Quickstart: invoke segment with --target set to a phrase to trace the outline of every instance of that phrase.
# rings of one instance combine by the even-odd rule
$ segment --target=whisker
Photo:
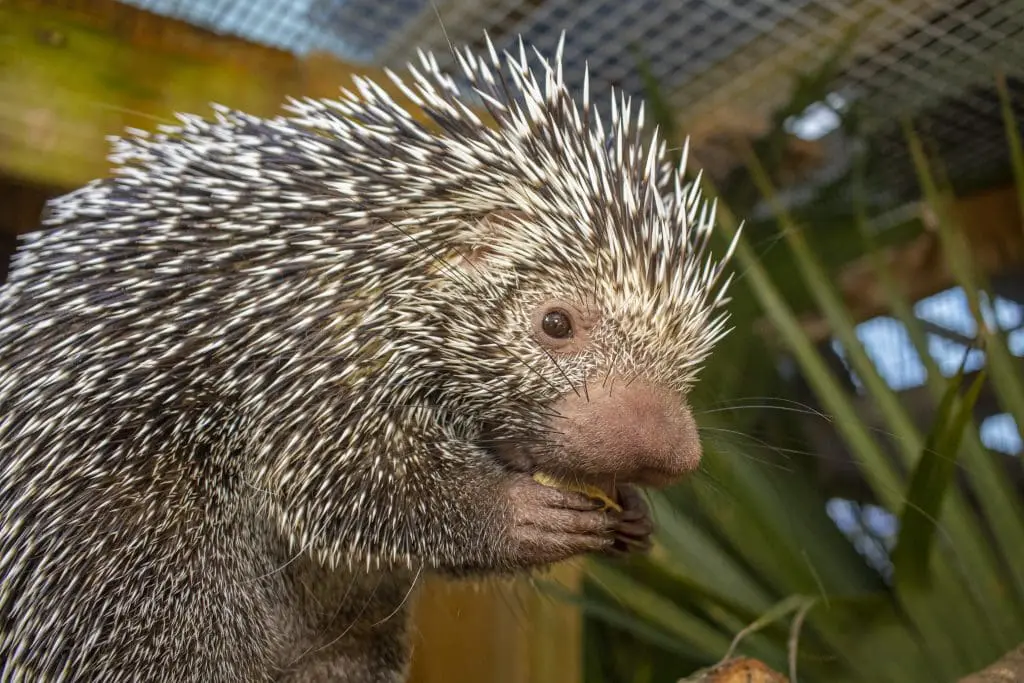
[[[458,63],[458,57],[456,49],[448,34],[447,29],[442,18],[440,10],[435,0],[431,0],[431,6],[434,11],[438,24],[441,29],[444,39],[456,64]]]
[[[785,472],[793,471],[792,467],[786,465],[753,455],[742,449],[736,449],[735,453],[751,461],[767,465]],[[766,449],[781,455],[786,455],[785,449],[777,447],[765,441],[738,431],[725,429],[718,429],[717,431],[739,436],[744,436],[758,445]]]
[[[385,575],[381,574],[374,588],[359,611],[353,618],[351,622],[343,631],[330,641],[316,648],[310,647],[296,658],[295,662],[309,654],[314,654],[323,651],[336,643],[346,636],[360,621],[364,613],[369,606],[373,604],[376,593],[385,579]]]
[[[833,417],[806,403],[781,397],[765,396],[748,397],[712,403],[709,407],[700,409],[700,413],[724,412],[730,409],[747,409],[762,408],[779,410],[785,408],[796,411],[802,411],[821,418],[829,422],[833,421]],[[772,405],[777,403],[782,405]]]
[[[570,387],[577,397],[581,396],[575,385],[550,351],[538,343],[538,346],[543,350],[546,355],[570,386]]]
[[[422,573],[423,567],[424,565],[421,563],[418,568],[416,573],[412,581],[409,589],[406,593],[403,598],[393,611],[372,625],[374,627],[381,625],[395,616],[407,602],[413,591],[416,587]]]
[[[791,412],[804,415],[819,417],[829,422],[833,421],[832,417],[818,411],[788,406],[775,406],[763,405],[732,406],[730,407],[694,411],[694,416],[706,415],[743,410],[767,410],[783,412]]]
[[[129,114],[152,121],[156,123],[167,124],[174,124],[178,121],[171,117],[165,117],[157,115],[141,110],[121,106],[105,102],[86,99],[84,103],[97,108],[120,113]]]

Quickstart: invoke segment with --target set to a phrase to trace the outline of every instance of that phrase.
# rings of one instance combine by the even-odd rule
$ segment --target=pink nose
[[[560,433],[559,444],[562,452],[557,459],[565,458],[564,466],[597,476],[614,476],[615,480],[660,488],[671,484],[698,468],[702,453],[695,422],[684,400],[678,395],[653,384],[636,381],[627,384],[622,378],[589,384],[585,392],[578,386],[579,393],[571,392],[555,405],[561,418],[555,418],[552,426]]]

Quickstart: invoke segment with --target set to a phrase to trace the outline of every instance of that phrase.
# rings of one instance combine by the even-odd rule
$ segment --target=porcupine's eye
[[[588,346],[590,328],[597,322],[596,311],[581,308],[573,302],[554,298],[543,302],[535,308],[531,315],[531,324],[534,340],[550,352],[562,354],[580,353]]]
[[[564,311],[556,309],[545,314],[542,323],[542,329],[545,334],[554,339],[564,339],[569,338],[572,334],[572,324],[569,315]]]

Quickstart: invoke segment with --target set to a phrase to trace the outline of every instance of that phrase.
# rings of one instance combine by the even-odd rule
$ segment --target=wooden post
[[[570,683],[582,681],[582,620],[579,610],[544,594],[526,580],[492,581],[473,583],[431,579],[416,606],[417,631],[413,639],[415,650],[410,683]],[[578,589],[582,571],[580,562],[569,562],[554,568],[549,577],[570,590]]]

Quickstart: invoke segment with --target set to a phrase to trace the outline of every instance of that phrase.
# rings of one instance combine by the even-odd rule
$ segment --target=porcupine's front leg
[[[643,542],[650,530],[642,500],[625,487],[619,490],[620,513],[602,511],[602,504],[578,493],[541,485],[528,473],[509,470],[491,454],[464,443],[448,443],[437,448],[447,455],[406,478],[394,477],[387,495],[367,496],[367,516],[385,523],[363,533],[364,550],[381,559],[393,554],[413,557],[423,562],[423,568],[455,576],[513,573],[549,565],[588,552],[624,552]],[[414,580],[423,573],[416,569],[384,568],[387,578],[381,582],[378,574],[336,574],[307,555],[306,560],[288,564],[293,585],[301,587],[300,596],[316,586],[315,601],[293,605],[307,623],[318,624],[308,635],[313,639],[300,647],[302,659],[281,682],[300,683],[329,680],[347,683],[400,683],[406,660],[405,631]],[[366,565],[366,559],[353,555],[353,568]],[[347,529],[341,522],[336,528],[343,534]]]
[[[285,645],[278,654],[275,683],[404,683],[411,653],[407,639],[410,628],[409,606],[413,603],[416,573],[408,570],[370,571],[354,568],[332,569],[307,556],[292,556],[289,564],[281,569],[290,588],[280,624],[286,637]]]
[[[538,484],[531,476],[517,473],[511,477],[504,490],[508,512],[504,518],[504,527],[500,532],[504,542],[496,549],[499,553],[503,550],[508,554],[504,560],[513,568],[525,568],[556,563],[578,554],[611,550],[615,544],[617,528],[621,518],[619,513],[603,510],[603,504],[581,494]]]
[[[448,574],[511,572],[554,564],[578,555],[595,552],[621,554],[646,548],[652,528],[643,498],[631,487],[621,487],[617,497],[623,511],[604,510],[602,503],[579,493],[541,485],[530,474],[498,468],[494,471],[466,473],[448,478],[452,488],[444,497],[450,505],[436,507],[442,513],[434,524],[447,532],[430,547],[421,549],[434,567]],[[443,515],[446,507],[453,514]]]
[[[346,645],[337,648],[340,652],[329,650],[314,661],[304,663],[282,677],[275,679],[275,683],[405,683],[408,677],[408,665],[404,662],[396,662],[379,656],[383,639],[390,639],[389,634],[382,638],[380,634],[367,634],[360,638],[347,640]],[[403,651],[407,649],[404,640],[399,644]]]
[[[555,563],[571,556],[588,552],[604,552],[613,556],[622,556],[632,552],[643,552],[649,549],[653,527],[647,506],[639,492],[634,487],[624,486],[619,488],[617,498],[621,511],[604,511],[601,503],[576,493],[562,491],[545,486],[538,489],[533,479],[517,478],[509,484],[508,492],[514,516],[506,531],[512,545],[512,561],[518,566],[528,567]]]

